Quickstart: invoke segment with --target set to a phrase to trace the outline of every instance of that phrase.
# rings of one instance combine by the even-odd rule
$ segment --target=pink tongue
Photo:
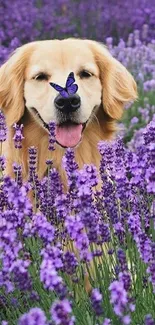
[[[82,126],[82,124],[74,124],[70,125],[57,125],[56,128],[56,140],[64,147],[73,147],[77,145],[81,138]]]
[[[61,144],[62,146],[67,147],[73,147],[77,145],[81,138],[82,126],[82,124],[77,124],[79,125],[74,124],[72,125],[66,125],[56,126],[56,138],[57,142]]]

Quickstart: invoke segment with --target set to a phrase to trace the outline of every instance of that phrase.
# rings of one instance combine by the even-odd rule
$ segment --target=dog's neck
[[[38,156],[38,164],[37,168],[39,177],[42,178],[46,173],[47,168],[46,161],[48,159],[52,159],[54,167],[58,170],[63,180],[65,180],[65,173],[62,167],[62,158],[64,154],[66,149],[61,148],[57,143],[53,152],[48,151],[48,141],[49,137],[48,133],[31,115],[26,109],[23,117],[20,122],[24,124],[24,139],[22,143],[22,149],[15,149],[12,138],[14,130],[10,127],[9,134],[8,147],[7,152],[9,152],[7,168],[7,173],[12,174],[12,163],[15,161],[21,163],[23,172],[24,179],[27,179],[28,175],[28,149],[30,146],[34,146],[37,148]],[[102,107],[98,111],[96,119],[89,122],[82,136],[82,140],[80,144],[75,148],[75,155],[76,161],[81,169],[83,164],[87,164],[94,163],[98,168],[100,159],[100,155],[97,148],[97,145],[100,140],[106,140],[111,139],[116,129],[115,126],[114,121],[110,120],[103,112]]]

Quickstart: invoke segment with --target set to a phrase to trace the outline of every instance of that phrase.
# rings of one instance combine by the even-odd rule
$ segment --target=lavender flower
[[[122,282],[120,281],[115,281],[110,285],[109,289],[111,294],[111,297],[110,301],[114,306],[114,310],[116,314],[116,315],[121,316],[123,315],[124,309],[126,306],[128,302],[127,292],[126,291]]]
[[[78,166],[76,162],[75,161],[74,153],[73,149],[69,148],[70,149],[67,149],[62,161],[63,162],[63,166],[67,174],[68,179],[68,183],[69,191],[73,196],[74,191],[76,195],[76,186],[77,172]]]
[[[128,269],[127,265],[126,258],[124,251],[122,249],[118,249],[117,251],[117,255],[118,259],[122,272],[127,270]]]
[[[22,141],[24,138],[23,134],[22,133],[24,126],[23,124],[19,125],[15,123],[13,126],[14,130],[15,128],[15,133],[13,137],[15,148],[20,149],[22,148]]]
[[[48,126],[50,135],[49,138],[49,145],[48,149],[51,151],[55,150],[54,149],[54,145],[56,141],[55,138],[55,123],[51,121],[52,122],[49,122]]]
[[[4,171],[6,166],[6,161],[5,156],[0,156],[0,171]]]
[[[92,259],[92,255],[89,249],[89,241],[88,237],[86,233],[82,233],[82,231],[84,228],[84,226],[79,216],[76,217],[72,216],[67,216],[65,222],[65,226],[69,235],[71,239],[75,241],[76,248],[80,251],[79,252],[81,260],[86,261],[84,262],[89,261]]]
[[[55,229],[54,228],[47,220],[44,216],[38,214],[33,216],[33,234],[35,234],[45,242],[45,244],[47,244],[53,242],[54,238]],[[26,231],[25,229],[25,233],[26,235]]]
[[[155,325],[155,319],[154,321],[151,315],[146,315],[145,318],[145,325]]]
[[[64,254],[63,258],[63,262],[64,264],[63,268],[65,272],[71,275],[73,275],[75,273],[77,265],[78,265],[78,262],[76,257],[74,253],[69,251],[68,251]]]
[[[53,268],[57,271],[62,269],[63,267],[63,252],[60,245],[59,244],[55,246],[50,246],[52,245],[48,244],[45,249],[44,248],[41,252],[42,257],[43,255],[44,260],[45,260],[50,263],[51,268]]]
[[[99,222],[99,231],[101,239],[101,241],[100,239],[101,243],[110,242],[111,238],[111,232],[110,234],[109,224],[102,221],[102,220],[100,221]]]
[[[102,295],[97,288],[95,289],[93,289],[91,295],[91,300],[92,306],[94,310],[96,315],[98,316],[102,315],[103,311],[102,304]]]
[[[7,129],[5,121],[5,119],[4,115],[0,109],[0,141],[1,143],[5,141],[6,139],[7,133]]]
[[[15,176],[16,181],[19,186],[22,186],[22,166],[16,163],[13,163],[13,169]]]
[[[27,196],[29,189],[26,184],[24,185],[20,188],[19,187],[14,180],[13,180],[9,177],[6,176],[4,179],[4,189],[8,196],[8,202],[11,204],[13,204],[14,208],[18,210],[15,211],[18,211],[19,215],[19,219],[25,216],[26,215],[30,216],[32,213],[32,206]]]
[[[52,318],[56,325],[71,325],[75,324],[75,317],[73,316],[71,316],[72,310],[70,303],[67,299],[66,299],[59,301],[55,301],[52,306],[50,311],[51,313]]]
[[[32,146],[32,147],[29,148],[29,181],[32,182],[33,182],[36,174],[37,162],[37,150],[36,148]]]
[[[105,318],[103,324],[101,325],[111,325],[111,320],[107,318]]]
[[[131,306],[131,310],[129,307],[129,298],[127,292],[124,287],[124,283],[120,280],[118,281],[116,280],[111,283],[109,287],[110,293],[110,301],[113,305],[113,308],[116,315],[120,317],[121,321],[124,325],[127,325],[131,323],[131,318],[129,314],[127,316],[126,311],[127,309],[134,311],[133,310],[133,306]]]
[[[97,242],[98,237],[99,233],[99,228],[98,223],[99,219],[99,215],[94,203],[93,198],[93,193],[91,187],[91,180],[88,186],[86,183],[78,187],[77,196],[77,197],[74,202],[74,206],[75,206],[78,212],[79,209],[79,216],[84,226],[87,230],[87,235],[90,242]],[[77,185],[83,174],[85,174],[85,170],[84,173],[82,172],[79,178],[79,174],[77,172]],[[81,210],[80,208],[82,205],[83,209]]]
[[[95,166],[92,164],[88,165],[86,163],[83,167],[83,169],[79,171],[78,176],[77,183],[79,187],[82,185],[87,183],[91,187],[97,186],[98,182],[98,174],[96,166]]]
[[[36,307],[34,308],[33,308],[27,313],[21,316],[19,320],[18,325],[47,325],[47,320],[45,314],[40,308]]]
[[[25,261],[19,259],[12,263],[12,264],[9,271],[11,272],[12,277],[14,284],[18,287],[16,288],[20,288],[21,291],[26,291],[26,290],[30,291],[32,287],[32,284],[28,270],[28,267],[30,263],[30,261]]]
[[[63,266],[62,261],[60,255],[60,249],[58,252],[58,249],[55,251],[54,247],[50,249],[50,246],[48,246],[47,249],[43,250],[42,255],[43,253],[43,258],[40,269],[40,279],[46,289],[48,289],[52,291],[55,290],[59,297],[64,298],[66,294],[66,286],[64,285],[62,277],[59,276],[57,270],[55,269],[59,269]]]
[[[18,255],[21,249],[22,249],[22,245],[20,241],[18,241],[17,232],[12,222],[6,220],[4,216],[2,215],[4,214],[0,215],[0,239],[1,237],[0,244],[0,256],[1,266],[2,266],[0,270],[0,287],[4,287],[7,293],[8,292],[12,292],[14,289],[14,284],[12,281],[10,271],[11,271],[11,267],[16,259],[18,258]]]
[[[149,280],[152,284],[153,286],[153,290],[155,294],[155,244],[153,241],[151,244],[151,257],[150,261],[149,266],[147,269],[147,273],[151,276],[149,276]]]

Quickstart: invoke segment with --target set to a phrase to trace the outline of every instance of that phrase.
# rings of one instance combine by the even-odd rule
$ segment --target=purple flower
[[[122,272],[127,270],[128,268],[127,267],[126,256],[123,250],[119,248],[117,251],[117,255],[120,267],[122,271]]]
[[[103,314],[102,300],[102,298],[103,300],[102,295],[97,288],[95,289],[93,289],[91,295],[91,300],[92,306],[94,310],[96,315],[99,316]]]
[[[35,233],[37,236],[43,240],[45,244],[51,243],[54,239],[55,230],[53,226],[47,220],[43,215],[37,214],[33,216],[33,234]]]
[[[73,149],[69,148],[66,151],[65,155],[64,155],[62,160],[63,168],[65,169],[67,176],[68,186],[70,195],[74,198],[76,194],[77,190],[76,188],[77,172],[78,166],[76,162],[75,161],[74,153]]]
[[[15,175],[15,179],[18,185],[21,186],[22,186],[22,166],[16,163],[13,163],[13,170]]]
[[[28,163],[29,171],[29,180],[33,185],[35,189],[36,184],[38,184],[38,176],[36,175],[37,165],[37,149],[33,146],[28,149],[29,153],[29,165]]]
[[[126,316],[122,317],[122,323],[125,325],[131,324],[131,319],[130,315],[124,315]]]
[[[56,246],[52,246],[49,244],[48,244],[45,249],[44,248],[41,252],[42,257],[43,255],[43,259],[50,263],[51,267],[52,269],[52,267],[57,271],[62,269],[63,267],[63,252],[60,245],[58,243]]]
[[[59,248],[58,248],[47,246],[47,248],[42,251],[43,258],[40,269],[40,279],[46,289],[48,289],[52,291],[55,290],[59,297],[64,298],[66,294],[66,286],[64,285],[62,277],[58,275],[58,274],[57,270],[61,269],[63,265],[61,257],[62,253]]]
[[[89,250],[89,240],[86,233],[81,233],[83,234],[78,235],[76,239],[76,246],[79,251],[80,257],[82,261],[86,261],[88,262],[92,259],[92,255],[90,251]]]
[[[92,187],[97,186],[98,182],[98,174],[96,166],[92,164],[87,165],[86,163],[83,167],[83,169],[79,171],[78,176],[77,183],[79,187],[83,184],[86,184],[86,182],[88,186],[88,183],[90,187]]]
[[[4,115],[0,109],[0,141],[1,143],[5,141],[6,139],[7,133],[7,129],[5,121],[5,119]]]
[[[36,307],[31,309],[29,309],[31,310],[27,313],[21,316],[18,322],[18,325],[47,325],[47,320],[45,314],[40,308]]]
[[[55,301],[52,306],[50,311],[53,320],[56,325],[74,325],[75,323],[75,317],[71,315],[72,311],[71,305],[69,301],[66,299],[59,301]]]
[[[114,151],[114,143],[112,142],[104,141],[100,141],[98,144],[98,148],[100,153],[102,157],[101,161],[101,165],[100,169],[101,173],[106,169],[112,170],[113,166],[114,156],[115,152]]]
[[[59,194],[61,195],[56,195],[55,200],[54,206],[56,211],[57,219],[57,220],[61,220],[61,221],[65,220],[66,217],[69,212],[69,207],[70,209],[68,197],[66,194]]]
[[[37,157],[37,149],[33,146],[29,148],[29,173],[32,174],[36,171]]]
[[[38,293],[37,292],[33,290],[30,294],[29,296],[30,300],[36,302],[36,301],[40,301],[40,297]]]
[[[123,282],[119,281],[115,280],[117,281],[112,282],[109,288],[111,296],[110,301],[114,306],[114,308],[116,315],[121,316],[122,316],[124,307],[126,307],[127,303],[128,303],[128,299],[126,290],[124,288]]]
[[[152,317],[152,316],[148,314],[148,315],[145,316],[145,320],[143,321],[145,321],[145,325],[155,325],[155,321]]]
[[[119,274],[119,280],[123,283],[124,287],[125,290],[128,291],[129,291],[129,290],[131,287],[131,276],[129,272],[125,271],[121,272]],[[120,269],[122,269],[121,265],[120,264]]]
[[[147,269],[147,273],[149,274],[149,280],[152,284],[153,286],[153,290],[155,294],[155,244],[153,241],[151,244],[151,257],[150,261],[149,266]]]
[[[103,324],[101,325],[111,325],[111,320],[107,318],[105,318]]]
[[[137,124],[139,120],[138,119],[136,116],[132,118],[131,121],[130,121],[132,125]]]
[[[75,273],[76,269],[77,265],[78,267],[78,262],[76,257],[74,253],[69,251],[68,251],[64,254],[63,259],[63,264],[64,264],[63,268],[65,272],[71,275],[73,275]]]
[[[18,257],[18,255],[22,248],[22,244],[21,243],[18,239],[18,235],[16,230],[12,222],[6,220],[3,216],[3,213],[0,217],[0,259],[1,263],[0,276],[0,287],[4,287],[7,293],[8,292],[12,292],[14,289],[14,284],[11,278],[11,267]],[[5,211],[4,214],[5,216]]]
[[[11,266],[9,271],[11,272],[12,279],[14,284],[22,291],[30,291],[32,287],[32,284],[28,270],[29,264],[30,266],[30,261],[26,261],[19,259],[17,259],[17,260],[13,262]]]
[[[22,147],[22,141],[24,138],[23,134],[22,134],[24,126],[23,124],[19,125],[15,123],[13,126],[14,130],[15,128],[15,133],[13,137],[15,148],[21,149]]]
[[[49,138],[49,145],[48,149],[51,151],[55,150],[54,149],[54,145],[56,141],[55,136],[55,123],[51,121],[50,123],[49,121],[48,127],[50,135]]]
[[[98,223],[99,219],[99,215],[94,203],[93,198],[93,193],[91,187],[91,185],[84,184],[80,186],[79,185],[77,192],[77,197],[74,202],[74,206],[75,206],[78,212],[79,209],[79,216],[84,226],[87,230],[87,235],[90,242],[97,242],[99,233],[99,228]],[[92,182],[88,183],[91,184],[91,183]],[[78,179],[77,182],[78,184]]]
[[[65,226],[69,235],[72,240],[76,240],[80,234],[81,234],[84,227],[83,223],[82,223],[80,218],[77,214],[77,216],[67,216],[65,222]]]
[[[5,170],[6,164],[6,160],[5,156],[0,156],[0,171],[4,172],[3,171]]]
[[[101,242],[103,242],[101,243],[110,242],[111,238],[111,232],[110,234],[109,224],[102,221],[100,221],[99,224],[99,230],[101,238]]]
[[[26,215],[30,216],[32,213],[32,205],[29,200],[27,196],[27,195],[29,188],[26,184],[19,188],[18,184],[13,180],[9,177],[8,176],[4,177],[4,189],[6,193],[8,196],[8,202],[13,205],[14,208],[17,209],[20,218],[24,217]]]
[[[110,293],[110,301],[113,306],[114,311],[116,315],[120,317],[121,321],[124,325],[127,325],[131,323],[131,320],[130,315],[127,315],[126,312],[129,308],[130,311],[129,304],[129,298],[126,290],[125,289],[124,284],[119,278],[119,281],[116,280],[111,283],[109,287]]]
[[[135,236],[135,239],[137,246],[138,249],[141,257],[145,263],[147,263],[151,260],[152,256],[151,245],[151,241],[149,237],[143,232],[141,231],[142,232],[138,234],[140,235]]]
[[[75,241],[75,245],[79,252],[81,260],[86,261],[90,261],[92,257],[92,255],[89,250],[89,240],[87,234],[82,232],[84,226],[80,219],[80,218],[77,214],[76,218],[75,216],[67,216],[66,220],[65,221],[65,226],[69,235],[71,239]]]
[[[155,161],[155,119],[153,119],[147,126],[144,131],[143,133],[144,143],[146,147],[147,163],[147,168],[145,171],[145,178],[147,183],[147,187],[148,193],[154,194],[155,192],[155,173],[154,169]]]

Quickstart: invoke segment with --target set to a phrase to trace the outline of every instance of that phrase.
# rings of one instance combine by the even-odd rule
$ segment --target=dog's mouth
[[[67,122],[57,125],[56,126],[56,139],[57,143],[63,147],[67,148],[68,147],[75,147],[80,141],[82,136],[82,132],[83,132],[86,126],[86,123],[84,123],[78,124],[71,121],[67,121]]]
[[[82,137],[82,134],[86,126],[87,122],[83,123],[76,123],[70,120],[67,121],[59,124],[56,124],[55,135],[56,133],[56,141],[60,146],[65,148],[77,146],[80,141]],[[48,124],[44,122],[44,121],[38,112],[35,108],[32,108],[33,112],[39,119],[44,128],[49,131],[49,129]]]

